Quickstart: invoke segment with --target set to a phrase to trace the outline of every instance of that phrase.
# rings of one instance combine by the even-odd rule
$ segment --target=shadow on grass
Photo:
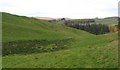
[[[51,40],[53,41],[45,40],[32,40],[22,41],[22,40],[7,42],[3,42],[3,46],[2,53],[3,56],[13,54],[27,54],[36,53],[51,52],[60,50],[65,49],[67,49],[70,45],[71,41],[72,43],[72,38],[68,38],[70,39],[56,40]]]

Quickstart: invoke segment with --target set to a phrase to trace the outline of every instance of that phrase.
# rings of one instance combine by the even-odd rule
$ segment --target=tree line
[[[109,27],[107,25],[103,24],[89,23],[91,22],[87,23],[82,24],[84,23],[78,23],[80,22],[76,23],[73,21],[65,21],[65,23],[64,21],[65,25],[71,27],[82,30],[89,32],[93,34],[99,35],[100,34],[104,34],[110,32]],[[87,20],[87,22],[88,22],[88,21]]]

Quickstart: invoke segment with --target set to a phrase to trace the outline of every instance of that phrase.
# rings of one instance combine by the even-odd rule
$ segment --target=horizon
[[[86,18],[88,17],[84,18],[75,18],[63,17],[56,17],[58,18],[50,17],[45,16],[47,17],[34,17],[22,15],[15,14],[7,12],[0,12],[2,13],[6,13],[18,16],[22,16],[30,18],[47,18],[58,19],[62,18],[75,19],[96,19],[97,18],[99,19],[110,18],[114,17],[113,18],[115,17],[120,17],[118,16],[112,16],[100,18],[99,17],[91,18]]]
[[[87,18],[75,18],[63,17],[56,17],[58,18],[52,17],[46,17],[48,16],[44,17],[38,17],[40,16],[36,17],[37,16],[33,17],[35,16],[30,17],[32,16],[21,15],[12,13],[6,12],[0,12],[2,13],[6,13],[18,16],[22,16],[30,18],[47,18],[58,19],[62,18],[75,19],[97,19],[95,18],[99,19],[110,18],[114,17],[112,18],[116,17],[120,17],[118,16],[110,16],[106,17],[108,16],[104,17],[98,18],[100,17],[89,18],[85,17]]]
[[[40,17],[57,18],[69,18],[73,19],[90,18],[102,18],[109,17],[118,16],[118,4],[119,0],[111,0],[107,1],[107,0],[106,1],[102,0],[98,1],[100,0],[90,0],[92,1],[86,0],[75,0],[77,1],[71,0],[43,0],[45,1],[41,0],[37,1],[33,0],[23,0],[25,1],[19,0],[14,0],[10,1],[6,0],[1,0],[0,5],[0,9],[1,7],[0,11],[3,12],[5,12],[21,16],[34,17]]]

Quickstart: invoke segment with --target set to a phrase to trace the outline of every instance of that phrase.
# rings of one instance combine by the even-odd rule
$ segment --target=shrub
[[[10,54],[25,54],[36,53],[47,52],[59,50],[68,48],[68,46],[63,46],[66,45],[70,45],[70,43],[71,39],[65,39],[63,40],[55,40],[51,41],[45,40],[33,40],[21,41],[23,40],[15,41],[7,42],[3,42],[3,47],[2,52],[3,56]]]

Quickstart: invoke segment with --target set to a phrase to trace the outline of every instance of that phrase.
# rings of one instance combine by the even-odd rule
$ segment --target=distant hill
[[[64,19],[65,20],[70,20],[70,18],[56,18],[44,17],[32,17],[33,19],[40,20],[48,20],[49,21],[54,20],[59,21]]]
[[[117,25],[118,23],[118,17],[108,17],[104,18],[97,18],[91,19],[92,20],[96,21],[93,23],[97,23],[110,25]],[[89,21],[90,19],[73,19],[71,20],[77,21],[81,21],[85,22]]]
[[[106,17],[103,19],[118,19],[118,17],[116,16],[114,17]]]
[[[105,17],[107,18],[99,19],[95,19],[96,23],[107,24],[109,25],[114,24],[112,25],[116,24],[114,25],[118,24],[118,17]]]
[[[34,19],[41,20],[56,20],[56,18],[52,18],[44,17],[34,17]]]

